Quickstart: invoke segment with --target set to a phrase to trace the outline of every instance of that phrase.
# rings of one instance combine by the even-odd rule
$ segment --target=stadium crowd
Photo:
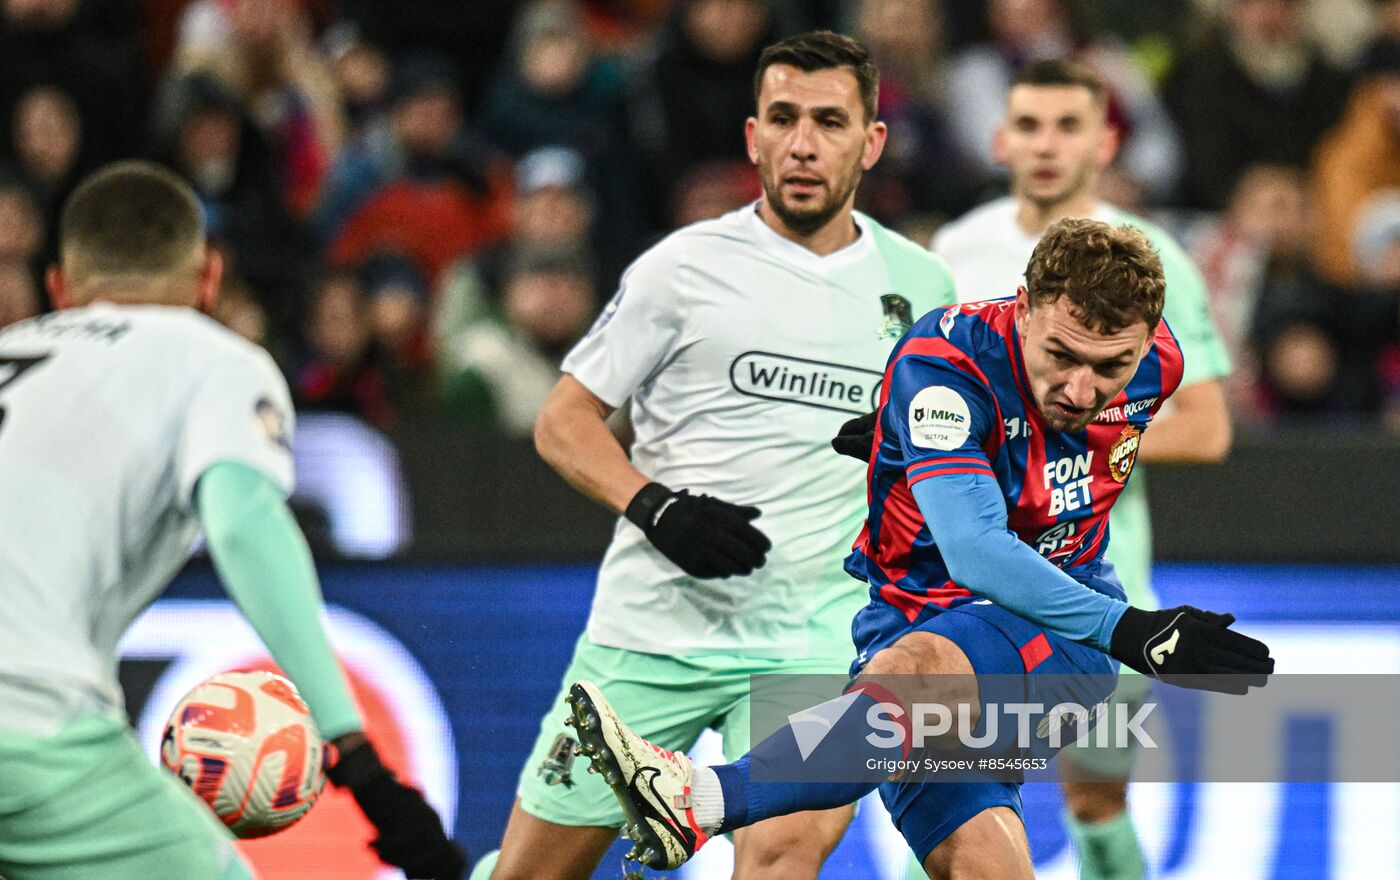
[[[443,417],[480,429],[526,435],[568,349],[587,329],[630,260],[671,229],[742,206],[761,193],[743,150],[742,124],[753,108],[752,70],[763,46],[813,26],[844,30],[866,42],[882,72],[879,114],[891,126],[888,150],[861,187],[858,207],[922,243],[944,222],[1006,188],[989,150],[1011,76],[1028,59],[1068,55],[1092,65],[1112,88],[1111,115],[1125,137],[1117,165],[1102,181],[1104,199],[1157,219],[1180,236],[1208,279],[1213,315],[1235,358],[1229,393],[1238,419],[1263,426],[1340,420],[1400,430],[1400,0],[632,0],[444,2],[437,0],[0,0],[0,327],[47,308],[42,271],[55,257],[59,207],[82,175],[117,157],[153,157],[188,179],[203,201],[210,234],[230,265],[215,317],[274,352],[303,408],[349,411],[378,426]]]

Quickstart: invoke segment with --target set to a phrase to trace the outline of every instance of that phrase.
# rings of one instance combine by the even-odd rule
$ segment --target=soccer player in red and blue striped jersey
[[[1182,379],[1182,352],[1161,317],[1165,285],[1161,261],[1141,232],[1092,220],[1066,219],[1051,226],[1035,250],[1016,297],[932,310],[899,342],[886,368],[869,472],[869,516],[845,569],[870,585],[870,602],[853,620],[855,681],[840,698],[805,711],[734,764],[696,768],[687,757],[654,747],[628,730],[595,687],[582,681],[570,690],[580,741],[622,804],[640,860],[656,868],[676,867],[710,837],[777,815],[850,803],[877,786],[892,817],[931,878],[1029,880],[1033,875],[1015,779],[922,783],[905,775],[855,782],[832,769],[873,756],[881,706],[912,703],[888,677],[906,675],[958,717],[958,730],[971,731],[1000,700],[987,692],[987,676],[1011,678],[1021,699],[1095,707],[1112,693],[1118,662],[1179,685],[1236,693],[1264,684],[1274,665],[1265,644],[1229,629],[1234,617],[1185,607],[1150,612],[1130,606],[1105,554],[1110,509],[1132,473],[1141,433]],[[821,722],[820,737],[798,736],[795,727],[814,718]],[[964,687],[976,674],[972,700],[935,690]],[[1016,743],[1023,757],[1040,748]]]
[[[1020,603],[1002,591],[1024,592],[1023,585],[1004,577],[976,592],[952,577],[948,555],[966,551],[946,539],[937,541],[916,495],[938,495],[937,506],[953,510],[947,501],[986,493],[992,480],[1005,505],[998,537],[1004,543],[1020,539],[1015,552],[1030,562],[1032,571],[1049,571],[1026,552],[1032,550],[1076,581],[1121,604],[1123,593],[1102,556],[1107,545],[1109,510],[1131,474],[1141,433],[1182,378],[1182,354],[1165,323],[1157,323],[1138,362],[1140,342],[1124,331],[1105,338],[1095,353],[1075,343],[1075,318],[1047,328],[1043,339],[1017,330],[1028,321],[1033,302],[1024,287],[1015,298],[970,303],[933,310],[898,344],[886,370],[869,479],[869,518],[845,566],[850,575],[871,584],[873,603],[857,617],[855,637],[868,657],[898,633],[885,619],[898,614],[910,625],[987,598],[1013,609]],[[1081,606],[1111,610],[1112,604],[1086,602],[1080,591],[1069,590],[1066,608],[1045,607],[1042,596],[1027,597],[1052,627],[1058,617],[1064,634],[1076,640],[1106,642],[1119,615],[1087,616]],[[937,478],[957,478],[947,487],[920,486]],[[1027,359],[1044,361],[1045,370],[1028,373]],[[1114,396],[1117,375],[1133,378]],[[1027,648],[1027,672],[1034,666],[1034,648]]]

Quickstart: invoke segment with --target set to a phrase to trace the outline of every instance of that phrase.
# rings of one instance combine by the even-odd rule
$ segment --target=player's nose
[[[1092,368],[1086,365],[1075,368],[1071,373],[1064,387],[1064,392],[1070,404],[1075,407],[1082,408],[1088,408],[1094,404],[1096,397],[1096,389],[1094,385]]]
[[[816,158],[816,150],[817,140],[815,123],[808,119],[804,119],[795,124],[790,145],[790,150],[793,157],[802,161],[810,161]]]

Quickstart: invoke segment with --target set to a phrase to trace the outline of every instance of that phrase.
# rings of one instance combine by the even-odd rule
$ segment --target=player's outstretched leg
[[[590,758],[589,773],[601,773],[620,802],[626,818],[623,834],[635,843],[627,857],[657,869],[678,868],[709,839],[696,820],[691,797],[695,770],[688,756],[664,750],[639,737],[623,724],[599,690],[588,681],[573,684],[566,700],[572,708],[573,718],[565,723],[575,727],[580,743],[579,754]]]
[[[849,764],[851,756],[889,757],[889,747],[875,747],[866,737],[872,731],[866,710],[878,700],[860,688],[807,711],[804,716],[824,716],[822,740],[815,750],[803,752],[791,725],[781,728],[732,764],[696,768],[687,756],[662,749],[634,733],[619,718],[595,686],[585,681],[571,685],[569,699],[582,754],[590,759],[590,772],[601,772],[622,807],[626,818],[624,832],[636,845],[628,857],[654,868],[674,868],[687,861],[709,837],[789,814],[850,805],[877,787],[876,781],[775,781],[813,778],[812,767],[830,766],[829,760]]]

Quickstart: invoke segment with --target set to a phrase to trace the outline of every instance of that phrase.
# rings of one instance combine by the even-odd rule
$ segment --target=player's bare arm
[[[1218,463],[1228,455],[1233,441],[1233,433],[1223,387],[1219,381],[1211,379],[1194,383],[1179,390],[1172,398],[1166,412],[1153,422],[1151,431],[1144,433],[1139,455],[1142,461],[1148,463],[1203,464]]]
[[[614,409],[571,375],[565,374],[558,382],[543,406],[537,419],[534,436],[536,448],[541,457],[577,490],[618,514],[623,513],[629,502],[650,481],[633,466],[607,422]]]
[[[692,576],[706,578],[746,575],[762,566],[772,542],[751,523],[761,515],[756,507],[740,506],[706,495],[691,495],[687,489],[675,490],[647,478],[634,467],[606,422],[613,408],[570,375],[564,375],[551,393],[537,421],[535,436],[538,453],[579,491],[621,514],[638,527],[665,557]]]

